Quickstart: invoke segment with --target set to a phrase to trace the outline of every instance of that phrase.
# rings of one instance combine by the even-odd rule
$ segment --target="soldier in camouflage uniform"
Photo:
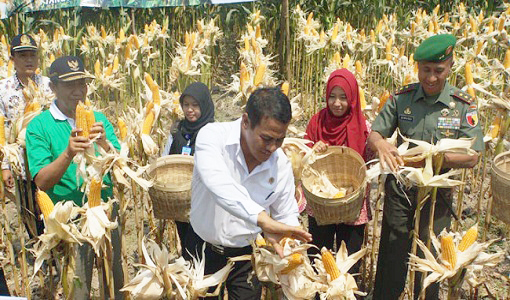
[[[476,138],[473,149],[480,152],[484,149],[482,132],[478,122],[477,107],[472,97],[461,90],[448,84],[447,79],[453,64],[453,49],[457,39],[449,33],[430,37],[419,46],[415,53],[415,59],[418,63],[418,76],[420,82],[409,85],[396,92],[388,101],[372,125],[372,132],[368,139],[368,146],[378,153],[382,164],[388,166],[394,171],[404,164],[396,148],[385,140],[398,128],[405,137],[436,143],[443,138]],[[417,187],[404,188],[392,175],[388,175],[385,185],[385,192],[382,228],[376,277],[373,299],[398,299],[404,289],[407,275],[409,254],[411,250],[416,203]],[[442,229],[450,226],[452,210],[452,188],[439,188],[434,217],[434,233],[439,234]],[[455,154],[449,153],[444,155],[443,171],[449,168],[473,168],[478,160],[478,155]],[[420,239],[424,241],[428,240],[428,230],[430,201],[422,208],[420,223]],[[426,295],[426,299],[438,299],[438,284],[428,287]],[[415,298],[420,294],[420,275],[418,271],[415,283]]]

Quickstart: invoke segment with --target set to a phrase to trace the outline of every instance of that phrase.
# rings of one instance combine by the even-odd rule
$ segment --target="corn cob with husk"
[[[101,201],[102,180],[97,178],[98,177],[93,177],[91,181],[89,186],[89,190],[87,195],[88,203],[89,208],[95,207],[100,205]]]
[[[76,108],[76,118],[75,116],[76,123],[76,127],[82,130],[78,134],[79,136],[83,136],[88,138],[90,133],[89,131],[91,127],[92,124],[89,124],[89,121],[91,118],[87,109],[82,101],[79,101],[79,102]]]
[[[328,275],[330,276],[330,280],[332,281],[336,279],[340,276],[340,272],[339,269],[331,252],[325,248],[324,248],[322,249],[321,250],[321,258],[324,265],[324,267]]]
[[[36,201],[43,215],[45,220],[48,220],[49,216],[53,210],[54,208],[54,204],[52,200],[50,198],[45,192],[41,190],[37,190],[36,193]]]
[[[3,146],[6,144],[5,127],[5,118],[4,116],[0,114],[0,145]]]
[[[456,267],[457,258],[455,246],[453,242],[453,237],[449,235],[446,235],[441,237],[441,251],[442,249],[441,255],[442,259],[449,264],[448,267],[451,271],[452,270]]]

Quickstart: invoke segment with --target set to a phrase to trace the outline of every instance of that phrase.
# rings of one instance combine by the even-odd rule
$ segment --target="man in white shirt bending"
[[[299,227],[297,202],[294,197],[294,180],[290,163],[280,147],[291,119],[291,109],[288,97],[277,88],[261,88],[252,93],[246,105],[246,109],[241,118],[233,122],[211,123],[201,129],[196,139],[195,162],[192,185],[192,193],[190,218],[193,231],[187,238],[186,249],[194,255],[201,250],[204,240],[206,244],[205,255],[205,273],[210,274],[225,266],[228,258],[252,253],[250,243],[260,231],[273,245],[278,253],[282,256],[282,248],[278,243],[283,236],[287,236],[311,242],[311,235]],[[250,260],[236,263],[227,280],[226,286],[228,291],[229,299],[261,299],[261,283],[254,277],[248,283],[252,269]]]

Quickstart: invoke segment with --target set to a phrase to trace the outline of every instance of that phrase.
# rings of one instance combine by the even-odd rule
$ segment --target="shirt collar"
[[[16,83],[15,89],[17,90],[21,90],[24,87],[22,83],[19,79],[17,75],[17,73],[15,73],[12,77],[14,82]],[[35,74],[34,74],[31,79],[33,80],[36,85],[40,85],[39,84],[41,81],[41,75]]]
[[[445,85],[436,100],[435,103],[440,102],[446,105],[447,106],[449,105],[450,97],[449,98],[450,92],[450,86],[448,82],[445,82]],[[420,86],[413,98],[414,103],[415,102],[419,100],[423,100],[427,98],[423,90],[423,88],[420,83]]]
[[[61,121],[66,121],[70,124],[73,129],[76,127],[75,124],[75,120],[71,118],[69,118],[63,113],[61,111],[56,104],[56,100],[54,100],[51,104],[49,110],[54,119]]]

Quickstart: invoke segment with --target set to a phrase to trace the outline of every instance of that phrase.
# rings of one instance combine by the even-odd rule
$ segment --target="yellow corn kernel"
[[[89,137],[88,125],[87,122],[87,116],[86,109],[82,101],[80,101],[77,106],[76,109],[76,114],[75,119],[77,128],[81,129],[81,132],[78,133],[79,136]]]
[[[450,264],[449,269],[453,270],[456,264],[457,259],[453,240],[453,236],[447,235],[441,237],[441,253],[442,259]]]
[[[124,140],[126,138],[127,134],[127,126],[125,122],[122,118],[118,118],[118,123],[119,133],[121,140]]]
[[[95,177],[93,177],[90,183],[89,189],[87,197],[88,197],[88,204],[89,208],[95,207],[100,205],[101,201],[101,196],[102,180]]]
[[[507,49],[505,55],[503,64],[505,69],[506,69],[510,68],[510,49]]]
[[[472,71],[472,67],[471,62],[467,62],[465,68],[465,72],[466,84],[468,85],[472,85],[474,83]]]
[[[293,270],[300,265],[304,263],[304,258],[302,254],[300,253],[294,253],[287,257],[288,261],[288,262],[287,266],[283,269],[282,269],[280,273],[283,274],[288,274],[289,272]]]
[[[152,101],[148,101],[145,106],[145,113],[148,114],[148,112],[152,110],[154,106],[154,102]]]
[[[476,53],[475,51],[476,55],[479,55],[482,51],[482,50],[484,43],[482,40],[480,40],[477,42]]]
[[[458,250],[462,252],[466,250],[469,247],[476,241],[478,234],[477,226],[476,225],[472,227],[466,232],[458,246]]]
[[[373,29],[371,29],[370,33],[370,37],[371,43],[375,43],[375,33]]]
[[[121,26],[119,33],[119,38],[121,42],[125,39],[125,33],[122,27]]]
[[[257,67],[254,79],[254,86],[257,86],[261,84],[264,78],[266,67],[265,63],[262,63]]]
[[[321,32],[319,36],[319,43],[324,43],[325,41],[325,35],[326,37],[324,30],[321,30]],[[349,41],[349,38],[348,39]]]
[[[323,264],[326,271],[330,276],[332,281],[336,279],[340,276],[340,272],[338,266],[337,266],[333,256],[330,251],[323,247],[321,250],[321,255]]]
[[[2,115],[0,115],[0,145],[2,145],[2,146],[6,144],[5,131],[5,126],[4,121],[5,123],[5,117]]]
[[[393,44],[393,38],[390,38],[386,44],[385,52],[386,56],[386,60],[391,60],[391,52]]]
[[[36,195],[36,201],[39,207],[39,208],[43,214],[45,220],[47,220],[54,208],[54,204],[52,200],[50,198],[45,192],[41,190],[37,190]]]
[[[110,64],[109,64],[106,71],[105,72],[105,77],[111,76],[113,71],[113,66]]]
[[[131,35],[130,38],[133,44],[133,47],[134,45],[136,49],[139,49],[140,48],[140,44],[137,36],[135,35]]]
[[[160,105],[161,103],[161,97],[159,89],[157,87],[153,89],[152,90],[152,102],[155,104]]]
[[[506,20],[506,16],[503,14],[502,14],[499,19],[498,24],[498,31],[501,32],[505,29],[504,28]]]
[[[248,51],[246,52],[250,51],[250,42],[248,38],[246,36],[244,39],[244,45],[245,51]]]
[[[151,131],[154,122],[155,116],[153,110],[150,110],[147,114],[143,124],[142,130],[142,134],[146,134],[149,135]]]
[[[476,21],[471,14],[470,16],[469,14],[469,20],[471,28],[471,32],[473,33],[477,33],[478,29],[476,22]]]
[[[311,25],[313,18],[313,12],[310,12],[307,18],[307,24],[308,26]]]
[[[290,87],[288,82],[286,81],[282,84],[281,89],[284,94],[288,96],[289,90]]]

